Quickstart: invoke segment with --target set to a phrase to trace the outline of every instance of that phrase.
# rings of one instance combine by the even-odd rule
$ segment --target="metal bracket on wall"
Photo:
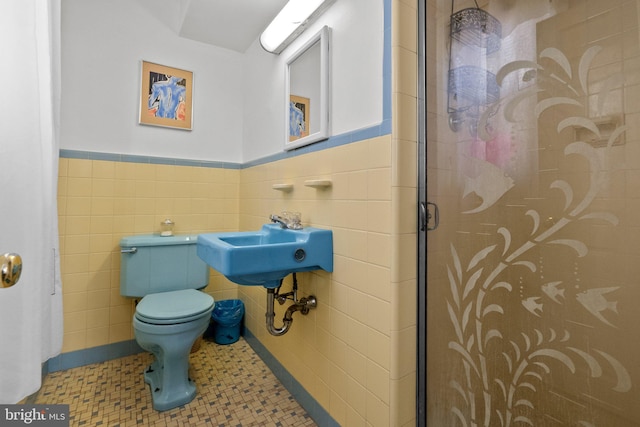
[[[420,202],[420,231],[432,231],[438,228],[439,224],[439,208],[435,203],[431,202]],[[433,215],[431,211],[428,206],[433,206]],[[431,221],[432,217],[434,221],[432,226],[430,226]]]

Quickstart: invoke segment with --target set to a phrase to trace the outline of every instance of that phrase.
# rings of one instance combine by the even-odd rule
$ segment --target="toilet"
[[[134,337],[140,346],[154,355],[154,360],[144,374],[145,382],[150,385],[154,410],[163,411],[183,405],[191,401],[196,396],[196,385],[188,376],[190,351],[194,343],[205,331],[209,325],[215,300],[209,295],[198,290],[208,285],[209,268],[196,254],[196,236],[178,236],[140,235],[121,238],[121,268],[120,283],[121,295],[141,299],[137,305],[133,321]]]

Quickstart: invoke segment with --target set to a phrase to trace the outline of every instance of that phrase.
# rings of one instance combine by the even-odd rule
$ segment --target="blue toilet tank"
[[[187,289],[200,289],[205,287],[209,280],[209,266],[197,256],[196,251],[197,236],[193,235],[171,236],[167,237],[156,235],[138,235],[122,238],[120,242],[121,252],[121,262],[120,283],[121,295],[131,297],[143,297],[148,294]]]

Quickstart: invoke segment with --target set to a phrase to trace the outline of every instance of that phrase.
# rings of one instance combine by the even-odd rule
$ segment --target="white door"
[[[0,14],[0,50],[4,59],[0,63],[0,81],[2,85],[2,101],[0,107],[0,253],[18,253],[22,259],[22,271],[20,279],[14,286],[0,288],[0,403],[15,403],[40,388],[41,363],[59,352],[62,340],[61,297],[57,257],[57,212],[56,203],[57,167],[57,150],[54,121],[55,115],[56,62],[52,60],[57,55],[55,29],[59,30],[59,11],[47,2],[35,0],[12,0],[3,5],[6,13]]]

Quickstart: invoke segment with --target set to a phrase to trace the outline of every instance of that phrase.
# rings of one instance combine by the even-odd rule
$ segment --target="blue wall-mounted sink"
[[[197,255],[210,266],[224,275],[230,280],[241,285],[259,285],[268,288],[275,288],[279,286],[282,279],[291,273],[322,269],[329,272],[333,272],[333,254],[332,231],[311,227],[307,227],[300,230],[283,229],[279,224],[266,224],[258,231],[212,233],[200,234],[197,239]]]

